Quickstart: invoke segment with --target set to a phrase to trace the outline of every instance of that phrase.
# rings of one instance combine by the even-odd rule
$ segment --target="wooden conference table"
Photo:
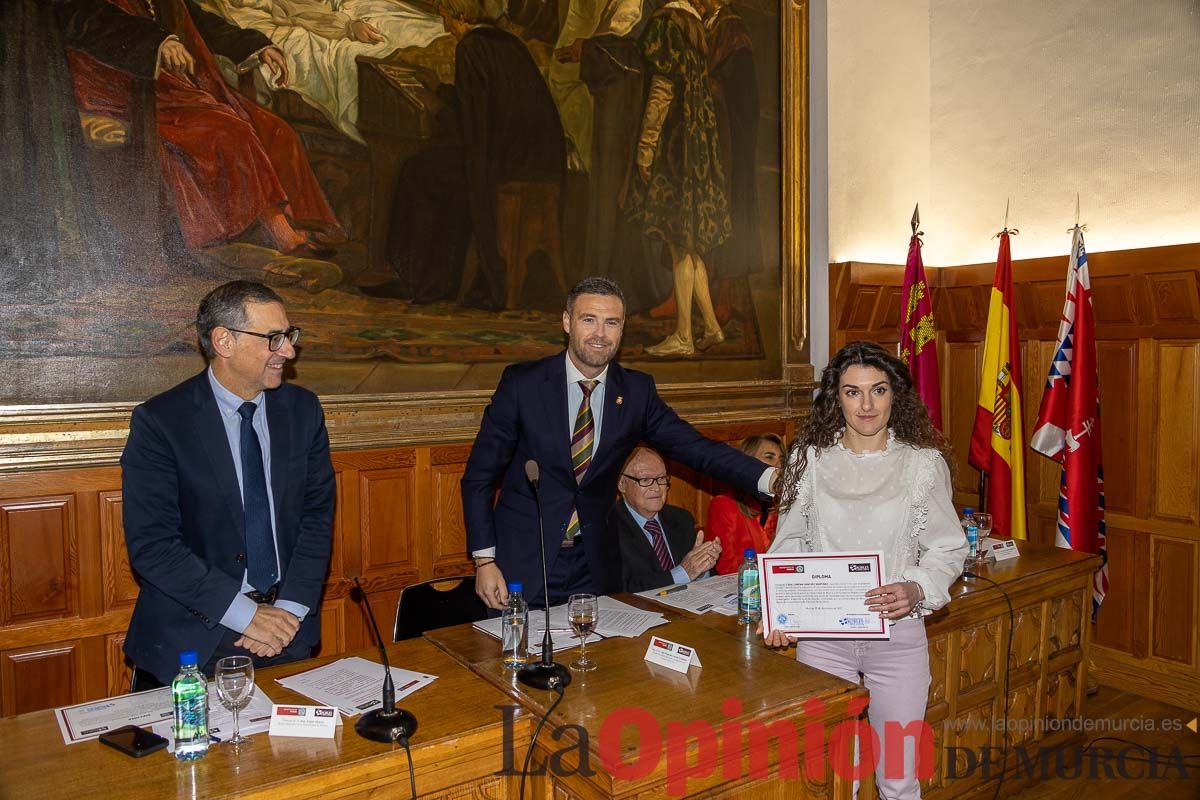
[[[794,651],[772,651],[735,619],[709,613],[699,617],[623,596],[622,600],[663,611],[670,621],[652,633],[694,647],[704,665],[681,675],[643,661],[649,637],[595,641],[587,647],[600,669],[575,678],[538,738],[535,763],[554,767],[529,778],[526,798],[666,797],[700,793],[723,797],[850,798],[852,782],[829,767],[827,735],[848,719],[848,709],[866,696],[861,688],[794,662]],[[935,729],[937,769],[924,786],[926,798],[953,797],[982,790],[983,775],[947,778],[943,747],[997,745],[996,732],[958,729],[957,719],[989,719],[1001,709],[1004,661],[1010,661],[1010,718],[1081,715],[1090,577],[1099,560],[1094,557],[1025,544],[1019,560],[978,570],[1004,586],[1015,607],[1011,658],[1005,648],[1010,619],[1002,594],[978,579],[958,582],[951,607],[927,620],[933,681],[928,719]],[[64,746],[51,710],[0,720],[0,799],[85,796],[92,798],[408,798],[407,760],[401,748],[364,741],[345,724],[333,740],[255,737],[240,755],[218,745],[203,760],[184,765],[162,752],[136,761],[95,742]],[[388,646],[393,665],[437,675],[439,679],[401,702],[420,722],[411,746],[420,798],[517,798],[521,765],[536,721],[556,699],[553,693],[527,689],[501,667],[497,642],[469,626],[458,626]],[[275,702],[307,702],[273,680],[331,661],[331,657],[259,671],[258,682]],[[790,757],[785,728],[796,732],[800,764]],[[821,734],[817,745],[808,740],[806,726]],[[358,654],[376,660],[369,649]]]

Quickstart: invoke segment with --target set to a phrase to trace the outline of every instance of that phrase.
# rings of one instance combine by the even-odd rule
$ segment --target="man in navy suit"
[[[618,545],[606,533],[606,517],[613,503],[620,470],[630,453],[643,439],[666,456],[743,490],[768,494],[775,470],[726,445],[704,437],[661,400],[649,374],[623,368],[613,360],[619,347],[625,319],[623,294],[613,280],[592,277],[580,281],[568,295],[562,326],[568,337],[567,351],[540,360],[507,367],[484,415],[461,482],[468,547],[475,561],[477,593],[490,608],[501,609],[507,601],[507,581],[521,582],[531,602],[543,601],[537,503],[524,469],[528,460],[539,464],[550,604],[559,604],[576,592],[610,593],[621,590],[621,559]]]
[[[300,330],[290,325],[280,296],[262,284],[234,280],[211,291],[201,303],[195,325],[209,368],[135,408],[121,461],[125,536],[131,565],[141,584],[123,649],[135,665],[134,690],[168,684],[178,670],[180,650],[197,650],[202,668],[210,675],[217,659],[227,655],[251,655],[259,666],[306,658],[320,639],[319,604],[331,548],[335,485],[323,412],[315,394],[282,381],[283,368],[294,355]]]

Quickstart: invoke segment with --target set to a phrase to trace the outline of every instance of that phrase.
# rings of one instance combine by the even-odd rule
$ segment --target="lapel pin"
[[[623,396],[618,396],[615,401],[615,404],[619,406],[623,404]]]

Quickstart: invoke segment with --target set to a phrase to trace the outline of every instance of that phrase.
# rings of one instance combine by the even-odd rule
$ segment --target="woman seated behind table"
[[[932,424],[922,400],[914,391],[908,366],[878,344],[858,341],[841,349],[824,370],[812,413],[790,451],[780,485],[780,518],[772,552],[881,550],[885,555],[885,578],[894,580],[865,594],[866,608],[893,621],[890,640],[803,639],[797,642],[798,661],[856,683],[862,678],[870,695],[868,714],[870,726],[883,743],[885,721],[906,725],[924,718],[931,677],[923,616],[949,602],[948,589],[960,574],[968,546],[952,504],[949,447]],[[886,777],[882,755],[875,767],[880,800],[907,800],[921,797],[915,766],[915,740],[911,735],[904,740],[903,777]],[[789,639],[777,630],[767,640],[768,646],[786,646]]]
[[[715,568],[717,574],[731,574],[739,569],[745,549],[753,549],[757,553],[765,552],[775,536],[777,515],[770,505],[761,503],[756,497],[731,490],[713,498],[709,508],[706,529],[709,536],[721,542],[721,552]],[[770,466],[780,466],[783,462],[785,449],[782,438],[774,434],[761,434],[745,438],[740,445],[741,451]]]

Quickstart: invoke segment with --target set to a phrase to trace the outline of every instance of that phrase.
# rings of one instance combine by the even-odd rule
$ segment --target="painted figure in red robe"
[[[173,198],[184,239],[190,248],[215,245],[236,237],[259,220],[282,252],[311,256],[330,256],[309,231],[338,236],[340,227],[318,184],[298,136],[283,120],[233,90],[221,76],[214,55],[226,56],[243,72],[265,63],[272,71],[278,85],[286,85],[288,75],[283,55],[263,33],[239,29],[189,0],[76,0],[62,4],[60,11],[80,111],[128,120],[132,77],[156,79],[156,118],[164,180]]]

